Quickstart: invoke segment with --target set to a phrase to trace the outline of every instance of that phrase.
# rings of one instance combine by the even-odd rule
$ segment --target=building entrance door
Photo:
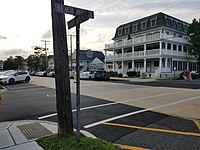
[[[146,69],[147,72],[151,72],[151,62],[147,62],[147,69],[146,67],[147,71]]]

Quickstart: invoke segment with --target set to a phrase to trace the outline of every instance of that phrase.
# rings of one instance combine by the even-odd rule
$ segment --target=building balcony
[[[122,54],[106,55],[105,58],[106,61],[119,60],[125,60],[129,59],[130,60],[132,59],[144,57],[147,58],[151,56],[152,58],[152,56],[156,56],[158,57],[162,55],[174,56],[185,57],[194,57],[190,55],[186,52],[179,51],[167,50],[162,49],[160,53],[160,49],[155,49],[153,50],[147,50],[145,55],[145,51],[131,52]]]
[[[184,38],[171,35],[157,33],[155,34],[148,35],[137,37],[133,38],[135,39],[125,40],[121,41],[112,43],[110,44],[105,44],[105,49],[109,50],[110,49],[112,50],[113,49],[125,47],[129,47],[134,45],[137,44],[148,42],[159,40],[175,41],[181,43],[188,43],[188,40]]]

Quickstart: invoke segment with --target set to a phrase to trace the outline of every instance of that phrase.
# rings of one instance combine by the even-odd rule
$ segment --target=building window
[[[162,42],[162,49],[166,49],[165,44],[166,43]]]
[[[132,69],[132,63],[130,63],[132,62],[128,63],[128,69]]]
[[[187,46],[183,46],[183,52],[187,52]]]
[[[138,23],[133,25],[132,26],[132,30],[133,32],[137,32]]]
[[[171,50],[171,43],[167,43],[167,50]]]
[[[183,64],[183,70],[187,70],[187,62],[184,61]]]
[[[184,25],[183,28],[185,33],[186,32],[188,31],[188,25]]]
[[[172,20],[172,28],[176,28],[176,21],[174,20]]]
[[[141,30],[143,30],[147,28],[147,21],[143,22],[141,22]]]
[[[180,45],[178,45],[178,51],[182,51],[182,46]]]
[[[129,34],[129,31],[130,27],[128,26],[126,27],[125,28],[125,34]]]
[[[159,67],[159,61],[154,61],[154,67]]]
[[[176,51],[177,49],[177,45],[175,44],[173,44],[173,50]]]
[[[122,34],[122,28],[118,29],[118,36],[121,36]]]
[[[150,22],[150,26],[153,27],[157,26],[157,18],[153,18],[155,19],[151,19]]]
[[[166,26],[170,27],[170,22],[171,22],[170,18],[166,17],[165,18]]]
[[[181,23],[179,22],[177,22],[177,29],[180,30],[181,30]]]
[[[178,61],[178,69],[177,67],[178,71],[182,71],[183,67],[182,69],[182,61]]]
[[[177,70],[177,61],[173,61],[173,69],[176,70]]]

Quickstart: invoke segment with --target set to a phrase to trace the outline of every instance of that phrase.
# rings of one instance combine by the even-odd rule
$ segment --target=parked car
[[[11,71],[7,72],[0,76],[0,83],[7,84],[11,84],[11,85],[17,82],[22,81],[29,82],[31,78],[30,77],[29,73],[26,71]]]
[[[198,71],[191,71],[191,74],[193,79],[197,79],[200,78],[200,72]]]
[[[38,73],[37,71],[35,75],[38,76],[47,76],[47,72],[45,71],[38,71]]]
[[[96,71],[94,75],[94,79],[97,80],[109,80],[110,78],[110,77],[106,71]]]
[[[89,71],[91,72],[82,72],[80,75],[80,79],[94,79],[94,76],[95,72],[93,71]]]
[[[55,77],[55,71],[51,71],[47,73],[47,77]]]

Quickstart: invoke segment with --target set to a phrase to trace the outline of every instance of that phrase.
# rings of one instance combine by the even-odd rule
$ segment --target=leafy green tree
[[[4,70],[11,70],[22,69],[23,65],[24,60],[25,61],[23,57],[21,56],[15,56],[15,57],[14,59],[11,55],[8,59],[7,57],[7,60],[4,61]]]
[[[199,63],[199,67],[200,65],[200,19],[198,22],[195,18],[192,23],[190,25],[188,29],[188,34],[190,38],[190,40],[189,53],[195,56],[197,59]]]

